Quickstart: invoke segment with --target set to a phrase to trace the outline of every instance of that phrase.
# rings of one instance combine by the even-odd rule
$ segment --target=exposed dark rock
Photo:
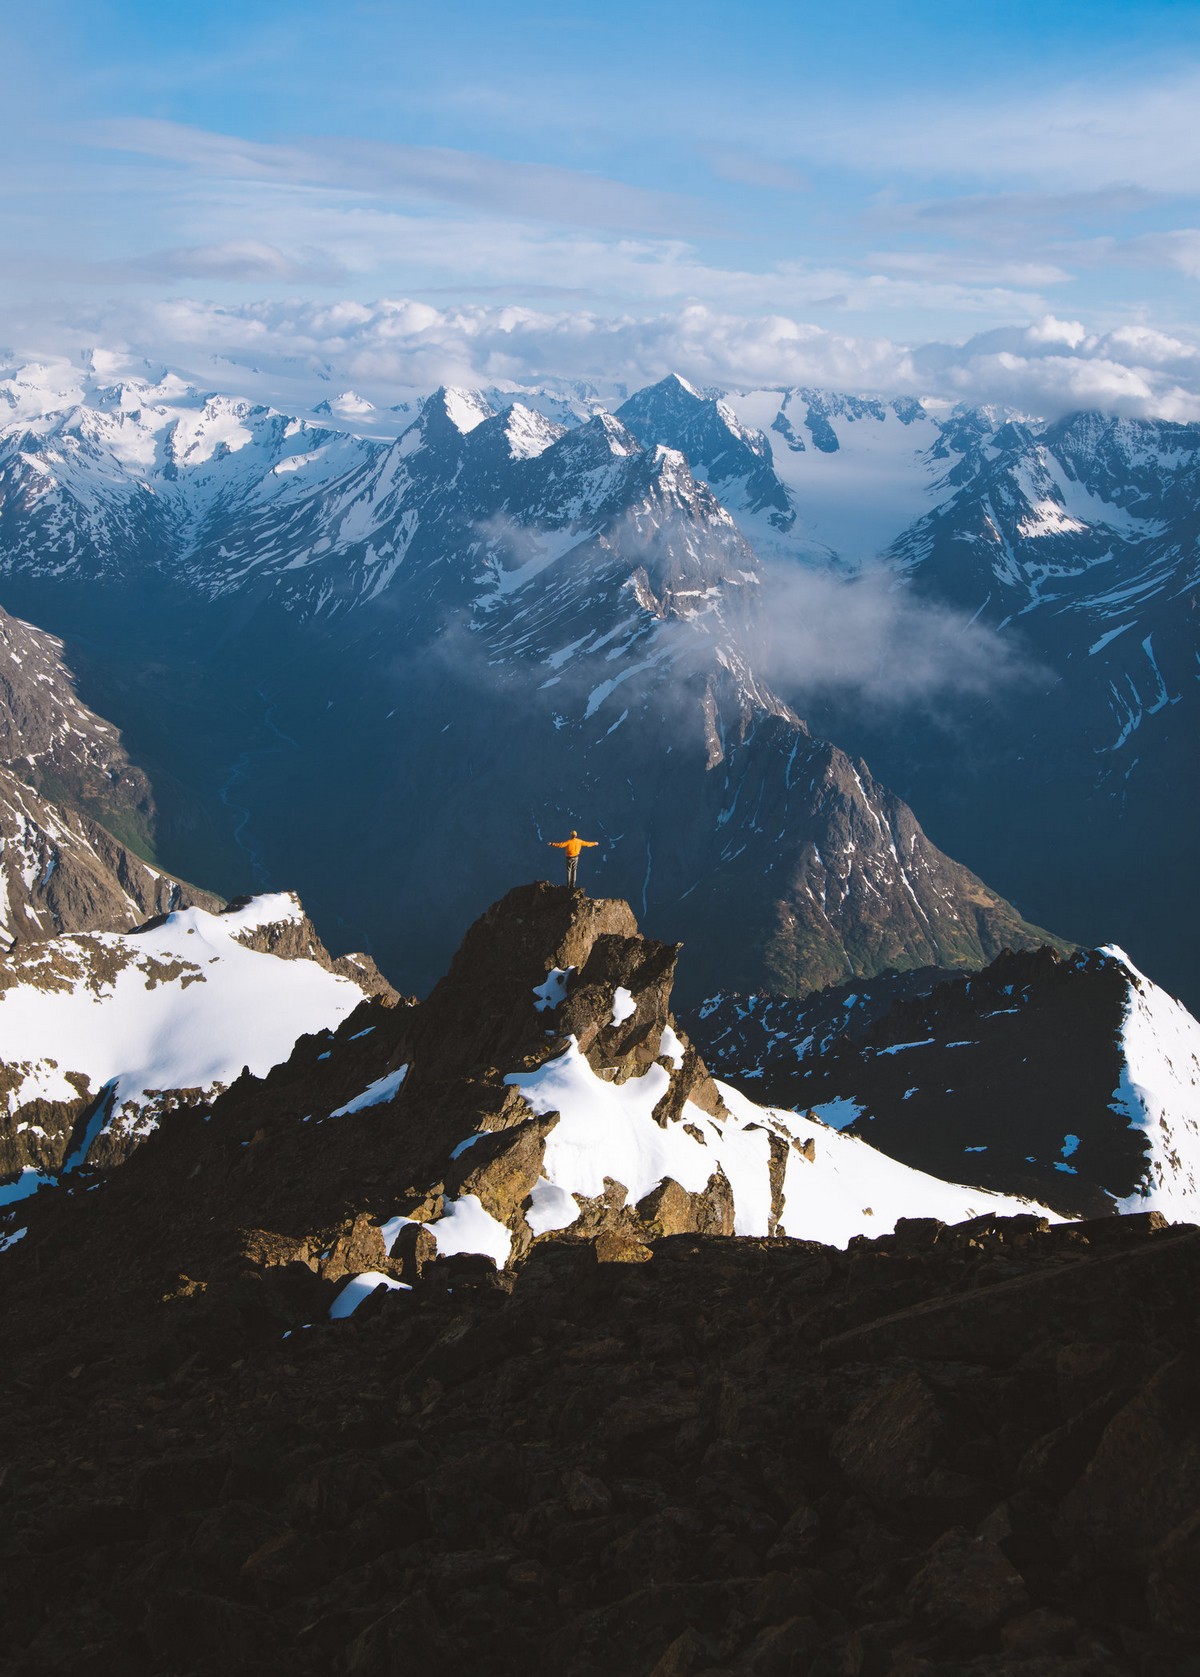
[[[1032,1230],[1019,1320],[1012,1315],[1007,1246],[982,1246],[968,1228],[837,1252],[800,1243],[681,1235],[643,1243],[640,1262],[601,1262],[590,1244],[539,1242],[510,1293],[468,1286],[468,1260],[437,1260],[415,1289],[348,1323],[305,1327],[299,1304],[268,1311],[251,1297],[294,1268],[322,1284],[280,1238],[256,1228],[239,1237],[262,1279],[222,1277],[162,1299],[121,1256],[132,1228],[114,1194],[154,1159],[147,1148],[96,1197],[44,1206],[26,1242],[4,1254],[6,1363],[0,1374],[0,1425],[6,1457],[0,1575],[10,1668],[22,1677],[71,1669],[145,1674],[393,1672],[418,1659],[423,1669],[552,1677],[790,1673],[882,1677],[1179,1677],[1195,1647],[1195,1517],[1185,1424],[1200,1396],[1189,1311],[1200,1279],[1200,1233],[1120,1220],[1104,1253]],[[1098,1404],[1113,1415],[1067,1480],[1023,1483],[1030,1449]],[[978,1322],[973,1355],[952,1331],[931,1347],[920,1324],[963,1300]],[[68,1290],[61,1271],[77,1225],[93,1261]],[[1074,1351],[1064,1360],[1057,1292],[1069,1281]]]
[[[723,1172],[719,1171],[712,1176],[704,1189],[698,1193],[688,1192],[670,1177],[639,1202],[636,1208],[638,1217],[646,1224],[648,1232],[655,1235],[700,1234],[732,1235],[734,1226],[734,1204],[731,1189]]]
[[[935,1543],[924,1566],[912,1580],[907,1593],[907,1603],[933,1628],[971,1633],[987,1631],[1026,1606],[1028,1601],[1024,1580],[995,1543],[957,1528],[945,1532]]]
[[[379,1271],[387,1265],[387,1253],[379,1229],[367,1215],[360,1215],[334,1242],[327,1256],[320,1263],[319,1273],[324,1280],[333,1281],[366,1271]]]
[[[446,1190],[455,1196],[472,1194],[478,1197],[485,1210],[506,1226],[514,1223],[540,1176],[545,1140],[558,1121],[554,1115],[539,1119],[534,1118],[497,1132],[485,1135],[447,1168]]]

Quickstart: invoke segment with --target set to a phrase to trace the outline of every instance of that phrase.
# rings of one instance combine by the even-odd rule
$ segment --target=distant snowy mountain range
[[[1120,939],[1177,987],[1192,969],[1179,931],[1179,865],[1197,825],[1187,768],[1195,732],[1198,427],[1084,417],[1051,427],[992,413],[796,390],[706,394],[673,377],[610,407],[583,390],[406,392],[385,411],[346,391],[299,413],[201,390],[161,368],[131,374],[98,357],[94,368],[13,367],[0,392],[0,559],[6,603],[70,638],[90,697],[118,722],[155,785],[159,850],[179,871],[228,888],[296,881],[319,918],[367,941],[354,899],[370,898],[372,947],[405,983],[426,984],[445,958],[447,927],[535,868],[558,825],[594,826],[596,885],[631,897],[656,926],[694,946],[697,982],[803,989],[890,967],[979,965],[1007,945],[1040,941],[995,892],[947,862],[858,757],[863,752],[969,860],[1065,935]],[[761,658],[780,567],[842,578],[881,566],[903,596],[972,615],[1002,647],[1014,638],[1034,674],[1017,692],[957,701],[948,745],[944,721],[828,693],[782,692]],[[815,740],[796,715],[799,704],[852,757]]]

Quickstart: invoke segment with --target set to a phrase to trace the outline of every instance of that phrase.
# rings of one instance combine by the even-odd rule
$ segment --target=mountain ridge
[[[203,401],[193,422],[204,442],[188,471],[216,470],[220,415],[241,483],[253,456],[260,478],[249,502],[212,500],[197,548],[183,566],[139,572],[135,547],[126,584],[78,579],[90,605],[126,619],[106,656],[107,708],[131,723],[158,786],[201,775],[193,806],[172,796],[165,826],[189,871],[233,885],[248,856],[257,883],[293,878],[322,922],[347,912],[342,856],[378,885],[377,954],[415,990],[431,982],[447,955],[445,918],[466,918],[527,869],[528,846],[559,823],[584,820],[557,789],[579,787],[606,842],[592,861],[598,886],[628,896],[693,942],[706,941],[712,981],[728,981],[726,942],[742,964],[733,978],[799,989],[886,965],[985,961],[1003,943],[1036,944],[1048,936],[928,844],[907,812],[849,761],[818,744],[755,668],[754,643],[767,605],[761,565],[730,512],[676,448],[641,445],[620,419],[599,410],[568,430],[455,392],[437,391],[395,443],[343,441],[356,463],[331,489],[312,431],[242,404],[235,414]],[[469,826],[473,808],[488,808],[496,856],[465,857],[446,875],[455,811]],[[148,687],[136,673],[140,641],[177,635],[185,651]],[[32,573],[10,552],[8,588],[67,605],[60,583]],[[745,447],[766,447],[722,409],[680,389],[687,402]],[[211,851],[210,811],[228,809],[222,857]],[[297,775],[324,788],[296,821]],[[397,832],[407,867],[398,902],[390,863]],[[404,786],[417,789],[431,831],[418,832]],[[147,410],[112,397],[123,426]],[[436,900],[415,883],[437,871],[445,878]],[[683,820],[669,820],[659,795],[665,783]],[[170,403],[158,405],[154,426],[168,426]],[[202,598],[187,599],[198,566]],[[202,702],[206,739],[193,737]]]

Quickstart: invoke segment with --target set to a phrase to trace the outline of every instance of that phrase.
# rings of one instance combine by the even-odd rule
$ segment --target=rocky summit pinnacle
[[[925,1176],[810,1118],[762,1107],[712,1078],[670,1010],[679,947],[642,937],[629,904],[538,881],[510,891],[471,926],[446,975],[422,1003],[382,992],[333,1011],[318,997],[329,1025],[298,1037],[286,1061],[165,1103],[139,1129],[139,1146],[104,1155],[107,1176],[82,1183],[67,1170],[60,1187],[15,1206],[0,1234],[15,1235],[17,1217],[48,1251],[70,1251],[76,1206],[88,1205],[89,1240],[118,1241],[133,1218],[150,1296],[161,1297],[181,1271],[206,1291],[233,1267],[249,1265],[288,1324],[347,1314],[375,1288],[417,1287],[451,1260],[511,1273],[546,1242],[585,1243],[612,1257],[643,1262],[652,1240],[674,1234],[818,1238],[839,1245],[917,1214],[954,1222],[974,1216],[1045,1215],[1042,1206]],[[254,904],[236,913],[262,923],[282,961],[266,960],[278,985],[301,960],[304,926],[276,928]],[[217,936],[217,917],[171,917],[183,945]],[[266,956],[230,951],[243,965]],[[185,1002],[205,988],[188,984]]]

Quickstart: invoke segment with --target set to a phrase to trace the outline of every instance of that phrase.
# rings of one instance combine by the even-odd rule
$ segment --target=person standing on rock
[[[566,841],[548,841],[551,847],[563,849],[566,851],[566,881],[569,889],[576,889],[578,860],[583,847],[596,847],[599,841],[582,840],[574,829],[569,837]]]

